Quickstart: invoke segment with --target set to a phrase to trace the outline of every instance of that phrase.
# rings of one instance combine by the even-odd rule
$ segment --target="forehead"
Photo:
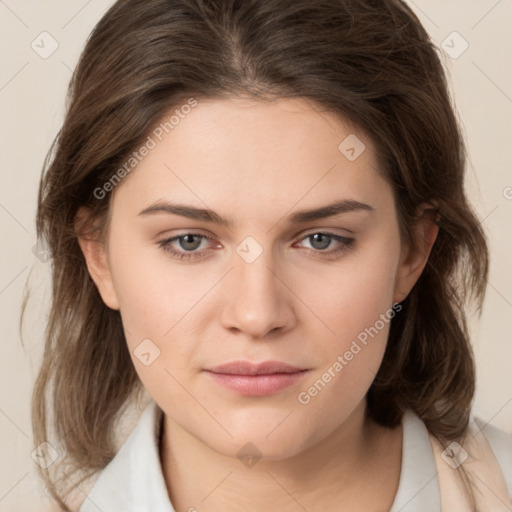
[[[318,106],[305,99],[280,99],[272,101],[237,98],[198,100],[193,108],[180,109],[179,105],[165,114],[149,135],[146,144],[151,147],[128,175],[115,189],[114,204],[130,198],[129,204],[142,208],[161,198],[187,200],[197,205],[206,204],[223,208],[245,209],[246,214],[262,214],[264,208],[272,208],[279,204],[281,210],[299,202],[304,207],[331,199],[345,198],[367,202],[372,195],[376,199],[389,191],[380,175],[372,141],[358,129],[333,113],[324,111]]]

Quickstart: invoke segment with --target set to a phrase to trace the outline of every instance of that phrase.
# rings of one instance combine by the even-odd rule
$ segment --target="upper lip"
[[[294,373],[304,371],[304,368],[299,368],[283,362],[277,361],[266,361],[257,364],[245,361],[234,361],[210,368],[206,370],[214,373],[238,375],[259,375],[281,373]]]

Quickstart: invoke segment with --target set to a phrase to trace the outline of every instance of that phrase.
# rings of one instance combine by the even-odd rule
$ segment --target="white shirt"
[[[159,436],[162,425],[163,412],[154,401],[151,401],[142,414],[136,426],[111,462],[102,471],[78,512],[175,512],[168,496],[159,457]],[[390,512],[441,512],[440,490],[434,454],[427,429],[419,417],[411,411],[406,411],[402,419],[403,436],[402,463],[398,489]],[[512,437],[497,428],[488,425],[485,429],[485,434],[504,474],[509,493],[512,497]]]

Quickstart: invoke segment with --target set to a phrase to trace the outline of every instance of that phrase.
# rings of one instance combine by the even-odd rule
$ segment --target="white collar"
[[[130,434],[116,455],[100,474],[78,512],[175,512],[169,499],[162,471],[159,455],[159,437],[163,413],[156,403],[152,400],[143,412],[135,428]],[[419,417],[411,411],[406,411],[402,419],[403,432],[402,468],[397,493],[390,512],[436,512],[441,510],[441,501],[436,466],[432,448],[427,429]]]
[[[116,455],[102,471],[78,512],[175,512],[169,499],[161,467],[159,455],[159,436],[163,412],[152,399],[143,412],[135,428],[130,434]]]
[[[412,410],[408,410],[403,414],[402,424],[403,430],[402,463],[398,489],[390,512],[441,512],[441,501],[438,474],[433,451],[428,432],[422,420]]]

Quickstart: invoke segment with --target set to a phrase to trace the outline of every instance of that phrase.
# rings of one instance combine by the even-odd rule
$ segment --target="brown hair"
[[[467,428],[475,386],[475,372],[465,313],[472,298],[481,311],[488,268],[486,236],[467,202],[464,190],[465,150],[438,51],[412,10],[400,0],[118,0],[92,31],[70,85],[66,119],[46,160],[40,186],[37,219],[38,238],[47,241],[52,263],[52,303],[46,331],[44,357],[34,389],[32,414],[35,445],[49,439],[51,426],[66,454],[59,467],[67,463],[72,473],[90,476],[114,458],[116,424],[125,406],[142,389],[126,346],[120,314],[106,307],[89,275],[76,236],[75,219],[79,206],[90,208],[100,234],[108,224],[109,198],[99,199],[93,192],[107,182],[166,112],[192,96],[198,99],[244,94],[262,98],[293,97],[309,99],[316,107],[336,113],[363,130],[374,142],[384,176],[393,187],[402,236],[411,236],[419,203],[429,203],[440,230],[425,269],[392,323],[385,358],[368,394],[368,414],[381,425],[396,426],[407,408],[414,410],[441,442],[462,438]],[[39,472],[63,509],[70,510],[64,501],[74,486],[57,485],[56,476],[49,473],[57,464]]]

